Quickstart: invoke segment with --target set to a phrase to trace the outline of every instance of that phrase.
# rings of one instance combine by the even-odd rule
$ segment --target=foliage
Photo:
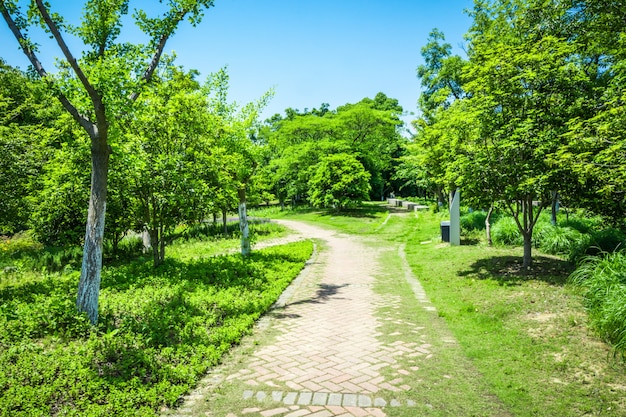
[[[47,93],[43,84],[32,79],[26,74],[7,65],[0,58],[0,153],[3,157],[3,164],[0,173],[0,234],[12,234],[27,228],[33,207],[30,197],[40,189],[38,178],[46,157],[45,144],[57,136],[54,122],[58,109],[52,97]]]
[[[309,182],[309,187],[311,195],[310,200],[314,206],[335,208],[339,211],[359,205],[363,200],[367,199],[370,187],[369,182],[370,174],[366,171],[361,163],[352,155],[339,153],[325,157],[315,166],[315,173]]]
[[[523,243],[523,239],[515,221],[511,216],[501,217],[493,226],[491,230],[493,243],[497,245],[502,245],[521,246]]]
[[[478,210],[480,211],[473,211],[465,214],[460,217],[460,225],[462,229],[466,231],[483,230],[485,229],[485,221],[487,216],[487,212]]]
[[[395,158],[399,157],[404,140],[400,134],[402,109],[396,100],[388,97],[382,93],[378,93],[374,99],[366,98],[357,103],[340,106],[334,111],[323,106],[323,111],[315,109],[302,113],[288,109],[286,118],[276,116],[269,120],[259,136],[268,146],[266,153],[267,162],[263,167],[263,172],[271,181],[267,186],[282,204],[290,200],[295,203],[306,200],[311,196],[310,181],[315,174],[317,164],[326,156],[333,154],[350,154],[358,160],[369,174],[370,198],[379,200],[391,191],[396,163]]]
[[[77,416],[132,415],[154,416],[163,406],[173,406],[233,344],[237,343],[255,321],[273,302],[302,267],[312,252],[311,242],[301,242],[257,252],[247,259],[233,255],[184,261],[169,259],[156,271],[145,261],[104,268],[101,303],[101,320],[96,328],[91,327],[86,317],[75,312],[73,294],[79,273],[43,275],[8,286],[0,281],[0,386],[4,387],[0,395],[0,415],[7,416],[64,414]]]
[[[589,312],[591,323],[601,336],[603,338],[614,345],[617,353],[626,359],[626,253],[621,251],[599,256],[586,258],[570,277],[570,282],[580,290],[585,300],[585,305]]]

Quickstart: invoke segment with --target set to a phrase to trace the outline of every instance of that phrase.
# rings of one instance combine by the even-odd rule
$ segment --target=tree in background
[[[370,189],[369,180],[370,175],[354,155],[345,153],[338,153],[323,157],[315,167],[315,173],[309,181],[310,202],[315,206],[322,207],[331,207],[339,211],[358,206],[364,200],[368,198]]]
[[[77,299],[78,310],[85,312],[94,325],[98,319],[98,305],[107,192],[107,180],[111,147],[110,139],[116,135],[115,124],[116,120],[133,112],[132,104],[138,97],[143,86],[151,80],[159,62],[167,41],[174,33],[180,22],[187,19],[195,26],[201,19],[203,10],[213,5],[213,0],[173,0],[168,3],[169,7],[160,17],[150,18],[145,11],[135,10],[133,17],[140,28],[149,38],[148,45],[139,45],[117,42],[122,29],[122,17],[129,13],[129,0],[90,0],[85,3],[82,23],[78,26],[69,25],[58,14],[51,12],[49,4],[41,0],[32,1],[26,16],[21,10],[17,1],[1,0],[0,11],[19,44],[40,77],[47,82],[65,109],[89,136],[91,144],[91,187],[82,266]],[[28,26],[41,26],[54,40],[60,49],[65,60],[61,62],[60,73],[56,76],[50,75],[41,63],[35,42],[27,37]],[[65,40],[67,33],[82,40],[87,48],[80,59],[76,59]]]
[[[285,118],[276,116],[270,120],[261,133],[270,155],[263,169],[271,180],[271,186],[282,205],[285,200],[291,200],[292,204],[302,201],[311,201],[311,180],[316,174],[318,164],[327,156],[337,154],[352,154],[369,175],[370,191],[369,198],[380,200],[390,189],[394,174],[396,159],[400,154],[405,141],[401,134],[402,123],[400,119],[403,110],[396,100],[379,93],[374,99],[366,98],[357,103],[343,105],[334,110],[329,110],[327,105],[302,113],[292,109],[287,109]]]
[[[209,77],[203,88],[209,113],[220,122],[216,139],[216,145],[221,155],[218,162],[221,171],[229,173],[231,184],[220,184],[221,187],[236,189],[238,200],[238,213],[241,236],[241,255],[248,256],[251,252],[251,239],[247,215],[247,190],[260,162],[262,155],[260,144],[255,140],[259,127],[259,115],[274,94],[271,89],[258,100],[247,104],[241,107],[236,103],[228,103],[229,76],[225,67]]]
[[[206,110],[205,99],[199,85],[194,79],[195,73],[185,73],[171,66],[167,66],[157,75],[154,83],[144,92],[139,100],[140,106],[126,128],[124,143],[129,145],[126,153],[133,156],[129,163],[128,191],[136,202],[135,215],[138,223],[149,233],[154,265],[159,266],[164,260],[167,241],[178,224],[189,224],[202,220],[208,213],[207,201],[209,184],[215,177],[212,168],[215,164],[210,150],[215,143],[214,132],[218,123],[211,118]]]
[[[435,194],[440,204],[447,203],[446,193],[455,190],[457,186],[449,175],[450,164],[454,162],[461,151],[455,135],[459,128],[455,127],[458,121],[464,127],[463,115],[450,107],[466,96],[462,86],[462,72],[467,63],[458,56],[451,54],[451,45],[445,42],[445,36],[438,29],[432,29],[427,44],[420,50],[425,63],[417,68],[417,74],[423,88],[419,101],[421,117],[413,122],[416,133],[407,147],[407,152],[401,159],[401,163],[396,175],[407,185],[417,185]]]
[[[47,156],[44,150],[46,143],[54,141],[57,137],[55,122],[60,110],[53,102],[54,98],[49,94],[41,82],[33,79],[26,74],[5,64],[4,61],[0,60],[0,152],[3,160],[0,172],[0,234],[12,234],[27,229],[33,206],[30,198],[40,187],[38,178],[43,168]]]

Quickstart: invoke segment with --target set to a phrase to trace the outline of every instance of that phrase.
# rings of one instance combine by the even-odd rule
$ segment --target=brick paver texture
[[[238,372],[227,376],[225,383],[237,381],[244,387],[240,396],[258,404],[244,410],[230,410],[228,417],[251,416],[278,416],[282,417],[317,416],[385,416],[385,406],[412,406],[393,398],[396,393],[407,390],[411,371],[403,369],[388,380],[380,371],[394,366],[399,355],[427,355],[429,346],[400,342],[386,345],[379,340],[380,320],[375,316],[376,306],[391,303],[373,291],[374,277],[380,267],[375,251],[351,237],[297,222],[282,222],[308,238],[318,238],[324,241],[323,248],[299,284],[271,324],[278,334],[271,343],[257,346]]]

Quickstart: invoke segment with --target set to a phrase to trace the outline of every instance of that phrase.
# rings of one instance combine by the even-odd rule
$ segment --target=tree
[[[451,45],[445,42],[445,36],[437,29],[433,29],[429,36],[427,44],[420,50],[425,63],[417,68],[417,74],[423,88],[419,98],[420,118],[412,122],[416,132],[411,144],[407,148],[407,153],[402,160],[398,175],[403,175],[405,184],[418,184],[434,193],[441,204],[446,203],[446,191],[456,190],[457,186],[447,173],[451,164],[460,152],[458,146],[459,140],[452,134],[458,130],[454,126],[456,121],[463,121],[454,110],[448,111],[455,102],[464,98],[463,81],[462,72],[467,63],[458,56],[451,54]]]
[[[313,205],[317,206],[334,208],[338,211],[357,206],[367,198],[370,190],[369,181],[369,174],[355,156],[347,153],[339,153],[323,157],[315,168],[315,173],[309,182],[311,196],[310,200]]]
[[[524,239],[523,267],[529,267],[532,262],[532,237],[534,227],[542,210],[550,199],[550,192],[559,189],[557,170],[549,164],[549,160],[563,145],[563,134],[566,130],[567,121],[576,110],[578,81],[582,78],[572,45],[559,38],[535,29],[539,26],[526,24],[526,15],[530,2],[506,1],[489,9],[484,7],[476,8],[475,23],[469,35],[471,44],[470,63],[466,75],[469,81],[463,85],[469,96],[469,104],[475,113],[479,126],[479,132],[471,146],[465,166],[467,174],[460,185],[479,181],[484,185],[467,187],[478,192],[487,188],[498,201],[502,201],[514,219]]]
[[[2,169],[0,169],[0,234],[12,234],[26,229],[32,212],[32,197],[39,188],[38,178],[45,162],[45,145],[58,136],[54,121],[58,115],[58,106],[54,106],[54,98],[47,94],[43,85],[26,74],[5,64],[0,59],[0,153],[3,157]]]
[[[164,260],[168,236],[172,235],[175,227],[181,223],[189,224],[202,219],[207,212],[208,185],[215,180],[214,160],[211,154],[215,134],[212,130],[218,123],[211,119],[206,109],[205,100],[197,82],[193,79],[195,73],[185,73],[175,68],[167,67],[157,76],[155,81],[143,94],[139,100],[143,104],[135,113],[135,117],[125,129],[125,142],[132,144],[127,151],[133,156],[128,188],[136,200],[138,223],[149,232],[154,266],[159,266]]]
[[[33,0],[25,17],[16,0],[1,0],[0,11],[23,51],[40,77],[47,82],[65,109],[90,137],[91,147],[91,186],[85,236],[83,259],[77,299],[78,311],[86,312],[92,324],[98,323],[98,298],[99,292],[107,192],[107,180],[110,152],[110,136],[115,134],[115,123],[118,119],[129,115],[132,111],[132,103],[138,98],[143,85],[150,82],[162,55],[167,41],[174,33],[179,23],[187,18],[194,25],[200,22],[203,10],[213,5],[213,0],[173,0],[168,3],[169,7],[160,17],[150,18],[143,10],[135,10],[134,17],[139,27],[150,39],[148,46],[142,46],[117,42],[122,26],[122,17],[128,13],[129,0],[88,0],[85,5],[82,22],[79,26],[68,25],[58,14],[51,12],[49,4],[41,0]],[[26,36],[29,25],[40,25],[53,38],[65,58],[58,77],[49,75],[38,57],[36,44]],[[80,60],[76,59],[65,40],[63,30],[80,38],[87,48]]]
[[[251,240],[247,214],[247,189],[256,170],[261,156],[260,144],[256,143],[254,139],[259,128],[259,114],[273,96],[273,90],[266,92],[259,100],[247,104],[241,107],[236,103],[228,103],[229,76],[225,67],[209,77],[204,87],[209,113],[221,121],[220,131],[217,136],[217,146],[225,152],[222,157],[222,169],[229,173],[238,197],[238,208],[239,224],[241,235],[241,255],[248,256],[251,252]]]

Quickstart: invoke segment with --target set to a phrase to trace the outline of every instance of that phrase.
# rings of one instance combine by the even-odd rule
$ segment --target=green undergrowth
[[[91,327],[84,316],[75,313],[75,296],[79,272],[34,274],[17,281],[0,282],[0,416],[37,416],[52,415],[75,416],[154,416],[161,408],[174,406],[220,358],[233,345],[249,332],[256,319],[265,312],[302,268],[312,252],[312,242],[304,241],[256,251],[247,260],[238,255],[216,256],[209,251],[203,257],[200,248],[194,248],[195,257],[172,256],[155,270],[150,263],[141,260],[103,268],[100,302],[100,320],[97,327]]]

